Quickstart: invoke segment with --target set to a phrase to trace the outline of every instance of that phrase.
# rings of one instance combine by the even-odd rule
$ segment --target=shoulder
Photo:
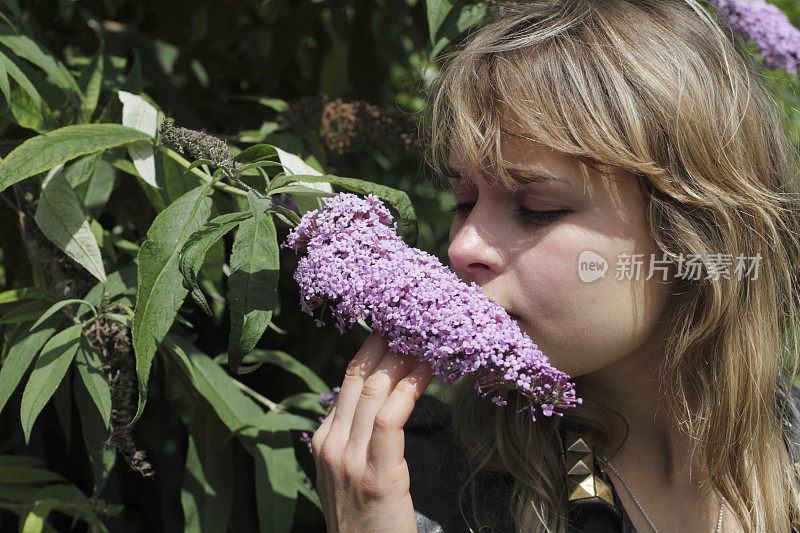
[[[469,474],[468,461],[454,439],[449,405],[431,396],[423,395],[417,402],[405,428],[405,458],[408,465],[411,485],[410,490],[420,532],[431,533],[469,530],[459,508],[459,490]],[[464,513],[468,514],[470,525],[492,525],[495,532],[513,531],[509,510],[513,478],[509,476],[496,476],[478,475],[476,482],[481,499],[477,504],[477,509],[472,509],[469,498],[470,489],[465,490],[462,502]]]

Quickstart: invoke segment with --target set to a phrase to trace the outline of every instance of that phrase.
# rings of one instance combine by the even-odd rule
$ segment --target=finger
[[[371,375],[367,378],[362,388],[360,397],[354,413],[351,429],[347,444],[365,453],[372,434],[375,416],[399,382],[407,375],[415,363],[415,357],[403,355],[388,351]]]
[[[375,471],[393,468],[401,464],[404,459],[404,433],[403,429],[411,414],[416,403],[425,391],[432,380],[433,372],[429,364],[424,362],[418,362],[411,372],[399,382],[375,417],[373,430],[367,451],[367,460]]]
[[[316,460],[318,458],[319,448],[324,441],[330,429],[336,407],[335,402],[314,433],[312,443],[312,451]],[[317,446],[313,446],[314,443]]]
[[[343,382],[335,402],[336,410],[332,419],[329,435],[336,434],[341,438],[346,439],[349,435],[355,409],[359,400],[364,382],[377,366],[387,351],[388,345],[377,332],[373,332],[367,339],[348,365]]]

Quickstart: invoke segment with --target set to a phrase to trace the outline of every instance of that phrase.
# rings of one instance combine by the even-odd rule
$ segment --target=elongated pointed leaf
[[[156,182],[155,153],[152,138],[156,137],[158,112],[152,105],[140,96],[121,90],[117,93],[123,105],[123,111],[122,124],[146,134],[152,139],[128,144],[127,148],[130,156],[140,176],[151,186],[160,188]]]
[[[185,522],[183,531],[225,531],[230,517],[232,504],[233,476],[232,451],[227,429],[206,402],[198,402],[194,410],[194,416],[189,427],[188,446],[181,498]]]
[[[51,317],[37,328],[23,337],[11,347],[5,360],[0,368],[0,413],[38,353],[45,344],[55,333],[62,320],[62,317]]]
[[[53,394],[52,401],[56,413],[58,424],[62,431],[64,438],[64,453],[69,453],[72,441],[72,400],[73,396],[72,389],[72,368],[70,367]]]
[[[287,152],[277,147],[274,147],[279,156],[280,162],[288,174],[292,175],[313,176],[322,176],[322,173],[309,165],[299,157],[293,154]],[[320,209],[325,205],[321,198],[316,197],[298,196],[295,200],[301,215],[313,209]],[[305,186],[327,192],[334,192],[327,180],[303,180],[296,181],[298,185]]]
[[[80,299],[67,299],[58,302],[54,304],[46,311],[41,316],[29,329],[29,331],[33,331],[35,329],[43,322],[67,305],[71,304],[76,303],[82,304],[90,308],[92,307],[90,303]]]
[[[272,316],[276,302],[279,271],[279,251],[275,226],[271,216],[265,214],[258,222],[254,219],[247,220],[241,224],[234,243],[230,260],[231,273],[228,285],[229,289],[228,296],[231,319],[231,331],[229,337],[228,362],[233,372],[237,372],[239,363],[244,355],[251,351],[263,334]]]
[[[40,68],[48,75],[48,79],[64,91],[70,98],[77,99],[81,94],[81,90],[75,80],[64,65],[59,61],[48,51],[44,49],[35,41],[24,35],[14,34],[10,28],[0,26],[0,43],[13,50],[16,55],[31,62]]]
[[[0,164],[0,192],[13,184],[57,166],[77,157],[98,151],[149,138],[145,133],[117,124],[85,124],[67,126],[27,140],[11,152]]]
[[[82,334],[75,360],[82,383],[90,395],[98,410],[102,418],[105,428],[108,429],[110,420],[111,410],[111,394],[109,385],[104,372],[100,358],[87,338]]]
[[[0,318],[0,324],[12,324],[36,320],[49,307],[49,302],[45,300],[30,300],[22,303],[16,306],[11,310],[4,314]]]
[[[107,293],[109,301],[120,295],[135,295],[137,290],[137,269],[136,265],[130,265],[109,274],[105,283],[99,283],[92,288],[86,295],[84,300],[98,308],[101,304],[104,288]],[[84,315],[88,310],[82,312],[79,318]]]
[[[253,349],[245,356],[241,362],[246,364],[261,363],[265,363],[275,365],[297,376],[305,382],[309,387],[311,391],[321,394],[329,391],[330,387],[308,367],[284,351],[276,350]],[[213,359],[218,363],[228,363],[228,355],[223,353]]]
[[[453,4],[452,0],[426,0],[427,14],[429,28],[430,42],[433,46],[437,41],[437,35],[440,27],[449,13],[453,8]]]
[[[256,446],[260,456],[255,457],[255,478],[257,511],[259,522],[259,532],[264,533],[289,533],[294,519],[298,486],[295,464],[296,460],[291,443],[290,435],[287,431],[283,436],[282,441],[283,447],[273,448],[260,444]]]
[[[98,101],[102,86],[102,82],[105,63],[104,47],[104,43],[102,40],[90,63],[79,80],[79,85],[83,92],[81,103],[81,114],[84,122],[89,122],[97,106]]]
[[[293,521],[296,497],[306,477],[297,462],[288,431],[272,431],[276,427],[267,423],[270,443],[258,442],[259,426],[265,419],[264,411],[237,388],[229,376],[208,356],[180,337],[168,334],[163,343],[165,351],[192,382],[196,389],[206,400],[229,430],[239,437],[242,444],[255,460],[258,510],[260,531],[278,532],[287,531]],[[273,417],[278,425],[285,420]],[[294,418],[286,419],[290,426]]]
[[[22,90],[25,91],[37,107],[41,104],[43,100],[35,86],[16,65],[11,59],[0,51],[0,65],[5,73],[12,79],[17,82]],[[10,88],[7,77],[2,87],[3,94],[7,101],[11,100]]]
[[[147,239],[140,248],[138,255],[138,286],[132,333],[134,350],[136,355],[139,384],[139,400],[137,412],[131,424],[140,416],[145,403],[151,363],[157,347],[169,330],[187,293],[181,282],[182,276],[178,269],[179,251],[188,239],[209,217],[212,202],[210,195],[214,188],[207,182],[186,193],[159,214],[147,232]]]
[[[106,447],[106,443],[110,436],[110,432],[101,415],[95,403],[86,388],[79,373],[75,373],[73,380],[74,395],[80,418],[81,431],[94,476],[95,485],[93,495],[98,496],[107,482],[116,461],[116,450],[112,447]]]
[[[200,289],[197,279],[198,272],[209,249],[222,237],[238,225],[252,216],[250,211],[223,214],[207,222],[197,231],[190,236],[181,249],[178,267],[183,277],[183,287],[190,291],[194,299],[209,316],[213,315]]]
[[[36,223],[48,239],[102,282],[107,280],[98,244],[85,217],[81,203],[74,191],[69,185],[61,169],[61,165],[52,169],[43,185],[35,216]]]
[[[0,479],[2,479],[3,484],[18,485],[36,483],[59,482],[66,482],[66,479],[54,472],[48,470],[42,466],[38,465],[20,464],[5,464],[0,466]]]
[[[26,443],[29,442],[31,428],[39,414],[60,384],[78,349],[82,332],[82,324],[76,324],[56,334],[46,343],[37,359],[29,380],[23,392],[20,414]]]

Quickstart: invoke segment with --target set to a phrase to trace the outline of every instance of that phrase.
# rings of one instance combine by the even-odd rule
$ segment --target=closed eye
[[[564,209],[549,211],[541,211],[529,210],[524,208],[516,209],[516,212],[525,223],[544,224],[558,219],[566,214],[572,211],[568,209]],[[457,203],[448,210],[457,214],[457,216],[467,216],[475,204],[469,203]]]

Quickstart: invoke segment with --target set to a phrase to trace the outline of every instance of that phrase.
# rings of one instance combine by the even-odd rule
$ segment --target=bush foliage
[[[80,530],[313,531],[324,527],[311,458],[299,434],[315,429],[326,408],[319,396],[340,382],[344,367],[368,334],[368,325],[345,337],[302,314],[293,273],[297,258],[277,247],[298,217],[338,191],[378,194],[397,215],[405,241],[446,259],[449,195],[427,178],[418,126],[428,90],[439,69],[436,59],[487,17],[502,16],[503,2],[440,0],[228,0],[224,2],[134,2],[126,0],[37,2],[0,1],[0,130],[0,336],[0,428],[0,528],[17,527],[23,531]],[[764,79],[785,111],[787,132],[799,143],[797,81],[785,73],[764,70]],[[186,135],[205,145],[204,153],[184,149]],[[798,10],[786,0],[777,3],[793,18]],[[751,44],[741,42],[756,63],[759,59]],[[447,397],[433,382],[429,393]]]

